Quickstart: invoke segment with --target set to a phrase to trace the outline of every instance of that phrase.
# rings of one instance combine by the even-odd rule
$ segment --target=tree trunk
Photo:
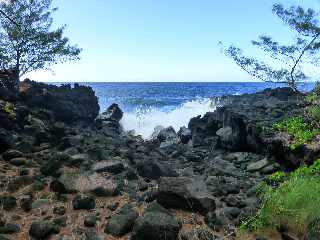
[[[21,56],[20,51],[17,51],[16,67],[15,68],[13,71],[13,84],[14,88],[17,88],[19,84],[20,76],[20,60]]]

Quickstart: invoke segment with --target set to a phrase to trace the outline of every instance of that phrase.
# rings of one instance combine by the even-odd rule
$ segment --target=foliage
[[[79,59],[79,54],[81,50],[76,46],[69,45],[69,39],[63,36],[65,25],[54,30],[51,29],[53,21],[52,15],[58,8],[51,8],[52,0],[17,0],[13,1],[4,1],[0,2],[0,69],[14,69],[18,78],[29,72],[40,69],[50,70],[51,65],[67,61]]]
[[[4,106],[4,111],[8,114],[11,119],[16,119],[16,113],[15,108],[13,104],[9,102],[6,102]]]
[[[320,121],[320,107],[315,105],[316,106],[312,106],[308,108],[308,112],[312,118],[314,120],[318,122]]]
[[[294,143],[291,146],[293,149],[303,144],[305,144],[313,140],[319,132],[319,130],[317,129],[312,128],[309,124],[306,123],[303,117],[299,116],[295,117],[293,117],[280,122],[273,125],[274,129],[281,131],[284,131],[291,135],[294,139]]]
[[[320,172],[320,160],[319,160],[309,167],[302,167],[291,174],[289,174],[287,180],[280,184],[279,187],[275,189],[265,184],[264,186],[264,190],[261,195],[263,202],[262,206],[257,215],[242,224],[242,229],[254,231],[261,231],[268,228],[276,230],[281,226],[285,226],[295,233],[299,236],[303,236],[307,224],[314,219],[320,217],[320,210],[318,206],[320,199],[320,180],[319,176]],[[279,172],[278,176],[283,176]]]
[[[289,8],[285,8],[280,4],[275,4],[273,7],[273,12],[287,25],[298,33],[298,35],[291,44],[287,44],[283,45],[273,39],[267,35],[261,35],[257,41],[251,41],[252,45],[262,50],[275,62],[274,66],[270,66],[263,61],[252,57],[246,57],[241,49],[232,45],[229,47],[223,50],[226,55],[230,57],[245,71],[254,77],[267,82],[286,82],[291,88],[296,89],[296,85],[298,81],[303,81],[307,79],[307,75],[303,72],[303,64],[307,63],[317,65],[320,60],[317,55],[320,49],[320,43],[319,39],[320,35],[320,26],[318,20],[318,13],[311,9],[306,10],[299,6],[294,6]]]
[[[280,171],[279,171],[277,172],[276,172],[269,176],[269,180],[272,182],[279,183],[283,181],[286,177],[286,174],[284,172]]]
[[[318,98],[317,94],[313,93],[309,94],[305,97],[305,101],[310,104],[314,104],[316,102]]]

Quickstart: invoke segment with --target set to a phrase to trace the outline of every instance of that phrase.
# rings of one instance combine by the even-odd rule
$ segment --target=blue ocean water
[[[285,86],[281,84],[258,82],[226,82],[222,83],[218,82],[210,83],[82,83],[80,84],[91,86],[94,90],[99,98],[99,103],[102,112],[113,103],[117,103],[124,112],[124,116],[122,120],[123,127],[127,130],[134,130],[139,134],[146,138],[152,134],[154,127],[161,125],[166,127],[171,125],[177,130],[182,126],[186,126],[191,118],[195,116],[202,115],[209,111],[214,111],[216,107],[212,101],[212,97],[227,95],[235,95],[258,92],[266,88],[272,88]],[[302,91],[306,91],[310,90],[314,87],[314,83],[303,83],[298,86]]]

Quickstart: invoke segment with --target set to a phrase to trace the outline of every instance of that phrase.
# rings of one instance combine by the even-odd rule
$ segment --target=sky
[[[71,44],[76,44],[83,49],[80,61],[60,64],[53,67],[53,72],[38,71],[25,76],[37,81],[88,82],[197,82],[252,81],[256,80],[245,73],[221,52],[217,42],[221,41],[226,45],[233,44],[246,50],[251,54],[258,54],[250,47],[250,41],[257,38],[260,34],[267,33],[281,41],[288,41],[290,35],[287,27],[276,17],[271,12],[274,0],[127,0],[53,0],[53,5],[59,8],[54,17],[54,26],[68,25],[64,35],[70,38]],[[287,6],[295,4],[320,10],[320,0],[278,0]]]

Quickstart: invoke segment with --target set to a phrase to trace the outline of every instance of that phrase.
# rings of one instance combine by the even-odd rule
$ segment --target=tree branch
[[[290,74],[292,87],[294,87],[295,83],[295,81],[293,75],[295,71],[298,64],[301,60],[306,51],[307,51],[320,35],[320,33],[316,34],[310,43],[304,48],[295,62],[294,65],[291,70]]]
[[[20,25],[10,17],[2,10],[0,8],[0,14],[4,16],[6,18],[13,24],[16,25],[20,30]]]

